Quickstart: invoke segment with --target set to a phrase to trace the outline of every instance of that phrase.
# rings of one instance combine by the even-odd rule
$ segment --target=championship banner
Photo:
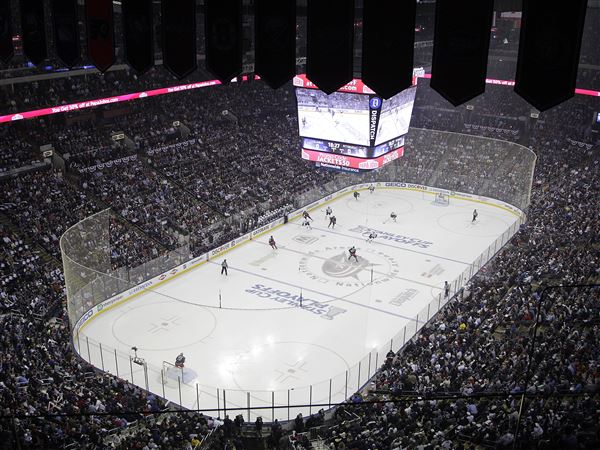
[[[162,8],[162,37],[163,65],[179,79],[183,78],[197,69],[196,52],[196,4],[195,0],[187,0],[171,1],[166,0],[161,2]]]
[[[354,11],[354,0],[308,0],[307,11],[307,78],[326,94],[331,94],[351,81],[353,77]]]
[[[485,81],[486,77],[490,36],[492,24],[494,0],[437,0],[436,5],[431,87],[435,90],[453,105],[457,106],[485,92]]]
[[[154,66],[153,17],[152,0],[122,0],[123,36],[125,51],[125,59],[130,66],[139,73],[144,73]]]
[[[47,51],[45,31],[45,25],[43,4],[43,0],[20,0],[21,24],[21,29],[24,55],[35,65],[38,65],[46,59],[47,55]]]
[[[206,58],[206,68],[212,73],[223,83],[227,83],[242,72],[242,0],[205,0],[205,36]]]
[[[574,96],[587,4],[587,0],[571,0],[567,4],[560,2],[542,2],[538,0],[523,0],[523,8],[516,79],[515,92],[540,111],[544,111]]]
[[[414,40],[416,8],[416,0],[377,0],[379,1],[365,1],[363,12],[362,80],[379,95],[387,100],[412,85]]]
[[[14,54],[14,50],[12,42],[11,4],[11,0],[0,0],[0,61],[7,64]]]
[[[96,68],[101,72],[105,72],[115,63],[113,5],[112,0],[85,0],[85,6],[87,29],[88,55]]]
[[[255,72],[259,74],[262,80],[272,88],[277,89],[294,77],[296,70],[295,60],[296,52],[295,42],[296,30],[296,0],[255,0]]]
[[[78,29],[77,27],[78,21],[77,0],[52,0],[51,5],[53,22],[55,47],[57,55],[67,68],[73,68],[80,59],[80,46]]]

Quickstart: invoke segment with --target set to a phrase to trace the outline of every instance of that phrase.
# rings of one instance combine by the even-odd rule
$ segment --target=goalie
[[[185,361],[186,359],[182,352],[176,358],[175,362],[175,366],[178,368],[184,368]]]

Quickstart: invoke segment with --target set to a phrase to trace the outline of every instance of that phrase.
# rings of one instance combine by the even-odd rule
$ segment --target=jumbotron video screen
[[[361,81],[356,79],[344,86],[337,92],[328,95],[321,91],[303,75],[299,75],[294,78],[298,111],[299,134],[302,139],[302,158],[311,161],[322,167],[353,172],[376,169],[402,156],[404,149],[404,137],[408,131],[416,92],[415,85],[384,101]]]

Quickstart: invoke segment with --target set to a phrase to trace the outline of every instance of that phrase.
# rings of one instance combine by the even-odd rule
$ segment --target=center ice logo
[[[299,261],[299,272],[313,282],[325,285],[332,283],[337,286],[347,288],[364,286],[369,283],[378,284],[388,282],[399,274],[399,262],[394,258],[377,249],[361,247],[358,248],[358,260],[348,260],[348,246],[333,246],[311,251]],[[370,278],[373,270],[373,279]]]
[[[371,263],[362,256],[357,264],[355,261],[349,261],[345,252],[327,259],[322,266],[322,271],[324,274],[334,278],[341,278],[352,277],[358,280],[358,274],[367,267],[371,266]]]

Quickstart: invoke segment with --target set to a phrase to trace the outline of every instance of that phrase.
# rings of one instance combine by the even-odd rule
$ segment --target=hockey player
[[[276,243],[273,237],[274,236],[270,236],[269,241],[268,241],[270,246],[271,246],[272,249],[277,249]]]
[[[225,274],[227,277],[228,273],[228,264],[226,259],[225,258],[221,265],[222,269],[221,271],[221,275]]]
[[[368,243],[372,243],[377,236],[377,235],[373,230],[369,235],[366,242]]]
[[[310,224],[310,221],[306,218],[304,218],[302,224],[303,227],[305,227],[305,226],[309,228],[309,229],[313,229],[312,228]]]
[[[176,358],[175,362],[175,366],[178,368],[182,368],[184,367],[185,359],[186,359],[182,352]]]
[[[302,215],[305,220],[309,220],[310,218],[311,222],[313,220],[309,213],[306,211],[305,210],[302,214]]]
[[[335,228],[336,222],[337,221],[336,217],[332,215],[329,220],[330,220],[328,227],[329,228]]]
[[[356,200],[358,200],[359,196],[360,198],[360,193],[358,191],[354,191],[353,195]]]
[[[394,223],[395,222],[398,220],[396,220],[397,218],[397,214],[394,212],[393,211],[390,215],[390,217]]]
[[[327,219],[330,215],[331,217],[332,211],[331,207],[328,206],[325,211],[326,215],[326,217]]]
[[[350,260],[353,256],[355,259],[357,263],[358,261],[356,253],[356,248],[354,246],[349,249],[349,256],[348,260]]]
[[[370,194],[373,194],[375,189],[374,185],[371,184],[369,187]]]
[[[472,219],[472,223],[475,222],[478,216],[478,213],[476,209],[474,209]]]
[[[444,296],[446,299],[449,295],[450,291],[450,285],[447,280],[446,282],[445,280],[444,285]]]

